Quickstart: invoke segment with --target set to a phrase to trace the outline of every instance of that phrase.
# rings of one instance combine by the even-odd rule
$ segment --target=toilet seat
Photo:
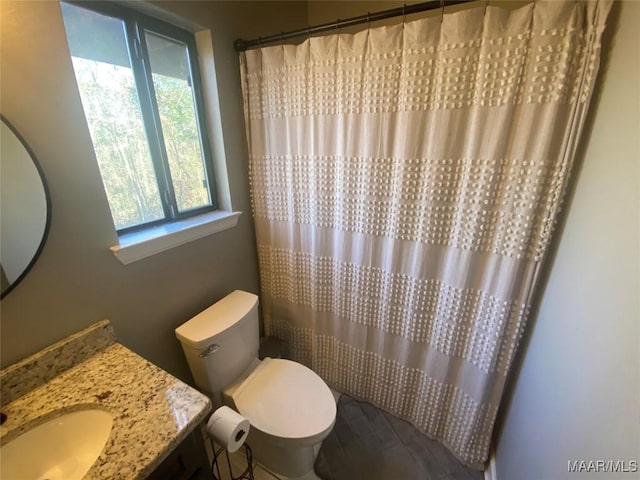
[[[230,395],[239,413],[249,420],[252,426],[273,437],[315,443],[333,427],[336,416],[336,405],[335,400],[329,388],[317,374],[305,366],[290,360],[265,358],[253,371]]]

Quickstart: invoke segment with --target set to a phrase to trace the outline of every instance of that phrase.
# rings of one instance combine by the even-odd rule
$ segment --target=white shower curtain
[[[290,357],[311,367],[333,387],[407,419],[431,437],[444,443],[462,462],[481,469],[488,455],[493,425],[507,375],[522,334],[540,264],[546,252],[574,158],[599,64],[600,39],[611,2],[571,2],[537,2],[512,11],[490,5],[389,27],[373,28],[354,35],[332,35],[308,39],[300,45],[282,45],[248,51],[240,56],[250,157],[250,175],[260,268],[262,308],[267,333],[282,338]]]

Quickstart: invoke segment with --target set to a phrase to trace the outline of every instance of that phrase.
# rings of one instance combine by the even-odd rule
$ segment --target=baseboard
[[[497,480],[495,457],[495,452],[492,451],[490,455],[489,462],[487,468],[484,472],[484,480]]]

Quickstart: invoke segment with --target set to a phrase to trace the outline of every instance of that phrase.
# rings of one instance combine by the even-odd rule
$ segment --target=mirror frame
[[[33,267],[38,259],[44,247],[50,231],[52,214],[52,205],[50,191],[42,168],[35,155],[25,140],[6,117],[0,113],[0,119],[11,131],[17,138],[25,149],[32,161],[37,171],[44,190],[44,194],[46,203],[46,217],[44,229],[41,241],[32,258],[24,270],[8,288],[4,292],[0,292],[0,300],[5,298],[9,293],[15,289],[27,275]]]

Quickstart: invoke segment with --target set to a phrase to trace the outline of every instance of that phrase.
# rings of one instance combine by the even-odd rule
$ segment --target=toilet
[[[290,360],[266,358],[260,362],[258,357],[259,337],[258,296],[238,289],[200,313],[176,329],[175,333],[181,343],[194,379],[198,387],[210,396],[215,406],[226,404],[248,419],[251,425],[248,442],[257,461],[272,472],[290,478],[302,477],[311,471],[322,442],[333,428],[336,416],[336,403],[333,395],[324,381],[309,368]]]

